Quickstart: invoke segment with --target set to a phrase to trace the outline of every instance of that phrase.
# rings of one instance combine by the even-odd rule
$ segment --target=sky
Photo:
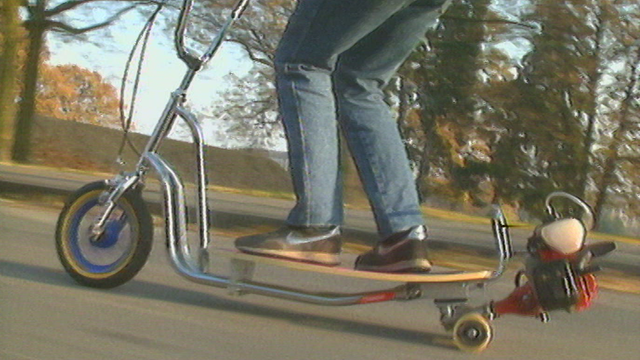
[[[52,55],[50,61],[51,65],[64,64],[74,64],[98,72],[111,84],[120,89],[127,59],[137,37],[147,19],[136,11],[130,11],[108,29],[95,31],[89,34],[85,41],[64,38],[57,34],[48,34],[47,43]],[[138,95],[135,101],[134,125],[137,131],[146,134],[151,133],[169,99],[171,93],[177,88],[187,69],[176,53],[173,40],[159,24],[154,27],[146,51]],[[187,94],[189,107],[196,113],[201,112],[207,113],[207,108],[213,103],[221,100],[221,94],[229,85],[224,77],[230,73],[240,76],[247,73],[252,67],[251,63],[238,48],[228,44],[223,44],[218,53],[196,77]],[[225,123],[223,119],[206,118],[203,123],[207,144],[220,147],[239,147],[242,143],[225,135]],[[108,12],[100,8],[81,9],[72,15],[78,18],[89,19],[89,22],[67,20],[78,26],[89,24],[101,21],[109,16]],[[166,7],[162,12],[168,16],[177,14],[177,10]],[[169,136],[173,138],[186,140],[178,129]],[[135,64],[129,71],[129,80],[133,81],[136,68]],[[125,97],[128,104],[132,96],[129,92]],[[133,89],[131,81],[126,88]]]

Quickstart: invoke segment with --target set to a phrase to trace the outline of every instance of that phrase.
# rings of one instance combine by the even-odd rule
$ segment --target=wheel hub
[[[480,332],[477,328],[473,327],[468,329],[467,329],[464,334],[467,338],[474,340],[478,338],[480,336]]]

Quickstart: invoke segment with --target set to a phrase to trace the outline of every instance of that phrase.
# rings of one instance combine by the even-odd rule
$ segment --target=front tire
[[[152,246],[153,229],[151,216],[143,200],[139,190],[128,190],[116,202],[116,207],[107,220],[103,234],[97,238],[91,236],[91,228],[95,220],[102,212],[101,195],[110,189],[104,181],[88,184],[72,194],[63,209],[58,219],[56,231],[56,247],[58,256],[66,272],[76,281],[82,285],[99,288],[112,288],[127,282],[139,272],[146,262]]]

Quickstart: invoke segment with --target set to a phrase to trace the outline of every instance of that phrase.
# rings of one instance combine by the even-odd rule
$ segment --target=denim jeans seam
[[[306,147],[304,134],[304,128],[301,121],[301,115],[299,111],[301,107],[298,92],[296,88],[295,82],[290,82],[291,86],[291,90],[296,103],[296,116],[298,117],[298,121],[296,121],[300,135],[300,144],[302,151],[302,155],[301,159],[304,176],[302,176],[302,184],[306,196],[305,203],[307,210],[304,215],[304,225],[308,226],[311,224],[312,204],[312,200],[311,187],[309,183],[309,163],[307,157]]]
[[[380,167],[376,164],[375,155],[369,151],[370,147],[367,143],[367,138],[358,133],[357,136],[360,141],[360,145],[365,153],[364,160],[369,169],[373,176],[373,180],[370,184],[376,187],[374,193],[378,196],[374,196],[371,200],[373,201],[374,207],[377,207],[379,209],[374,209],[378,214],[386,216],[386,213],[384,209],[386,209],[388,204],[386,203],[385,198],[386,193],[383,189],[382,182],[380,178],[380,173],[375,169]]]
[[[291,91],[294,96],[296,104],[296,116],[298,117],[297,126],[300,133],[300,144],[302,152],[301,162],[304,173],[302,177],[302,186],[306,196],[306,199],[299,199],[305,202],[306,210],[303,215],[304,219],[301,219],[305,226],[311,226],[312,220],[312,204],[311,187],[309,181],[309,167],[309,163],[307,158],[307,154],[305,150],[306,145],[304,141],[303,131],[304,131],[299,110],[301,108],[300,104],[301,104],[298,92],[294,81],[290,81]],[[282,66],[282,72],[290,74],[294,65],[294,64],[290,62],[290,59],[298,57],[298,53],[302,44],[299,40],[294,48],[287,53],[288,59],[279,59],[277,50],[276,55],[276,63],[280,63]],[[304,32],[307,33],[311,30],[308,22],[304,28]],[[318,7],[313,15],[314,19],[318,14],[319,8]],[[295,68],[299,70],[300,64]],[[303,39],[303,35],[298,37]]]

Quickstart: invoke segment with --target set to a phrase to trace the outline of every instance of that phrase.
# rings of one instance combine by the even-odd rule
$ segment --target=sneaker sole
[[[236,247],[241,251],[249,254],[265,256],[284,259],[311,263],[328,266],[335,266],[340,265],[341,262],[338,254],[334,254],[292,251],[273,250]]]

